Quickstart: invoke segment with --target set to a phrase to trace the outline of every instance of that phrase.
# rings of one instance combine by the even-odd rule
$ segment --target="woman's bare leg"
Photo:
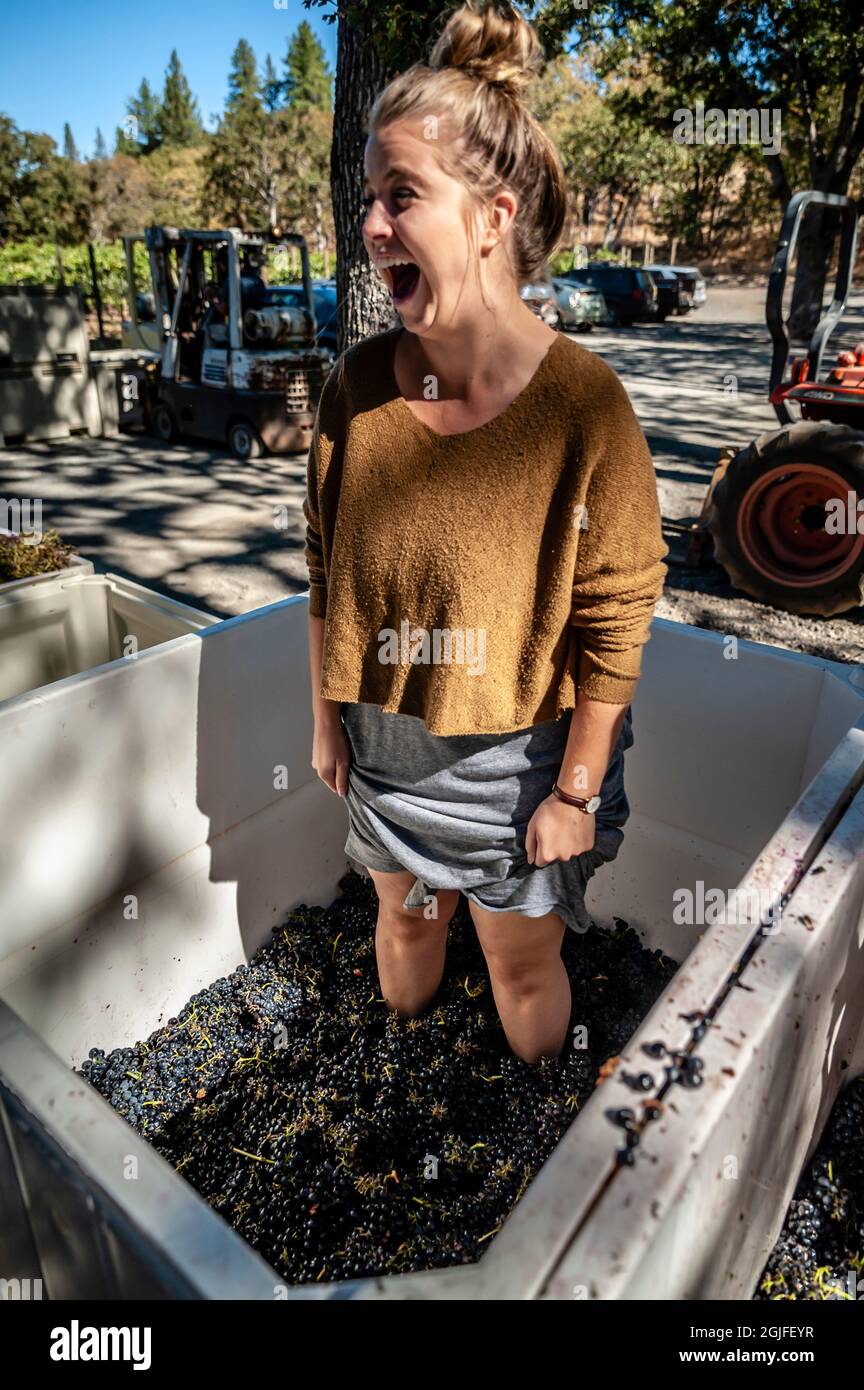
[[[416,878],[409,871],[385,872],[369,869],[379,900],[375,945],[381,993],[390,1007],[405,1016],[412,1017],[419,1013],[433,997],[441,981],[444,969],[448,928],[460,896],[458,890],[438,890],[429,911],[437,907],[437,916],[424,917],[424,907],[405,909],[402,905]]]
[[[469,899],[469,908],[489,970],[494,999],[510,1048],[524,1061],[534,1063],[544,1056],[557,1058],[566,1044],[572,1007],[572,995],[568,975],[561,956],[561,946],[566,925],[555,912],[535,919],[516,912],[490,912]]]

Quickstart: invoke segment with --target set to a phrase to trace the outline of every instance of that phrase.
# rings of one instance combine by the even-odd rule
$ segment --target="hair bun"
[[[542,64],[542,52],[534,29],[511,4],[488,0],[483,4],[466,3],[452,14],[433,49],[429,59],[429,66],[434,69],[449,67],[458,68],[477,78],[499,87],[514,97],[518,97],[530,85]]]

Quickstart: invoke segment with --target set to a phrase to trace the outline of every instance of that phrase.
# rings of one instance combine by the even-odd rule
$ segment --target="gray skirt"
[[[438,889],[456,889],[489,911],[514,911],[533,918],[555,911],[574,932],[586,932],[592,924],[584,900],[586,885],[598,867],[616,857],[630,810],[624,788],[624,751],[633,744],[632,717],[629,707],[601,789],[602,805],[595,818],[595,847],[578,855],[540,867],[528,864],[524,837],[533,812],[550,793],[564,757],[572,710],[557,720],[502,734],[434,736],[417,716],[385,712],[375,704],[343,702],[340,711],[352,753],[346,798],[350,824],[344,852],[358,872],[408,870],[416,879],[403,904],[407,908],[429,904]]]

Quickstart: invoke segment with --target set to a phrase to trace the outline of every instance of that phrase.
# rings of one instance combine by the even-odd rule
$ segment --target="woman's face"
[[[462,324],[476,319],[485,308],[481,294],[481,274],[488,301],[488,252],[500,238],[494,233],[489,242],[489,228],[471,202],[463,184],[445,173],[435,154],[435,139],[423,137],[435,129],[435,120],[418,119],[395,122],[369,137],[365,153],[364,241],[368,254],[390,290],[396,309],[409,332],[437,336],[436,328],[452,332]],[[474,220],[478,247],[487,253],[479,258],[470,244],[466,218]]]

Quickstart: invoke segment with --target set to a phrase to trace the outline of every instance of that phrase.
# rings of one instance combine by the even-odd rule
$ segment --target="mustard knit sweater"
[[[399,326],[362,341],[344,352],[323,386],[308,459],[305,556],[309,575],[309,612],[325,620],[321,696],[337,701],[365,702],[420,717],[433,734],[503,733],[557,718],[576,703],[577,688],[598,702],[628,703],[636,687],[644,644],[666,569],[654,469],[645,439],[620,380],[601,359],[562,335],[555,339],[530,382],[497,418],[464,433],[441,437],[416,417],[399,391],[392,368]]]

